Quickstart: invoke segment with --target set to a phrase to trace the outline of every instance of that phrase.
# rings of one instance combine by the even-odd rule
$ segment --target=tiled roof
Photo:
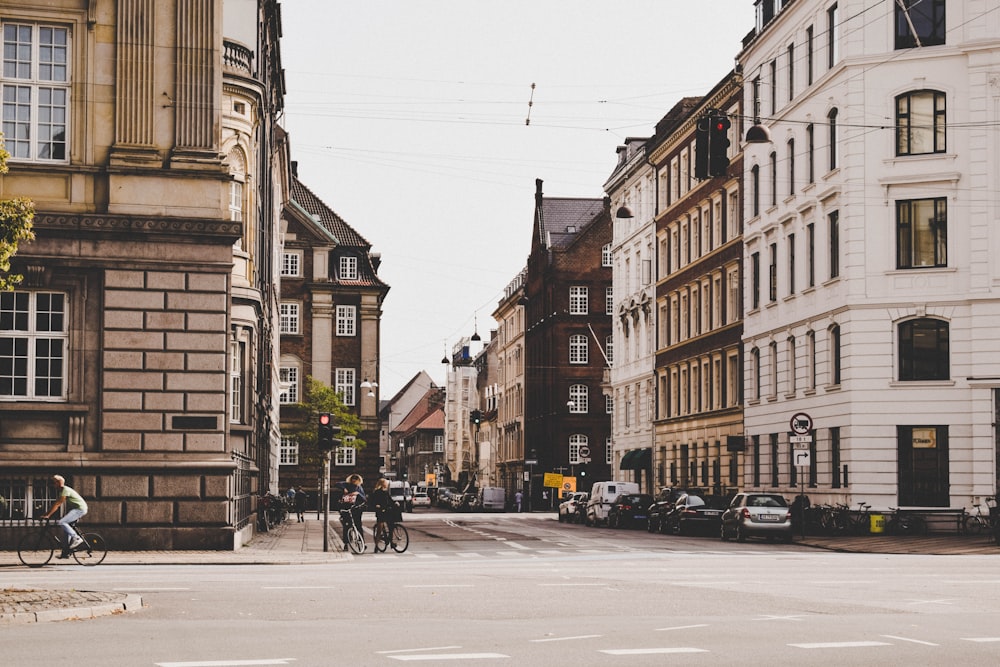
[[[320,225],[335,237],[339,245],[371,249],[371,244],[322,201],[297,178],[293,176],[292,183],[292,197],[302,208],[318,218]]]
[[[570,198],[546,198],[542,198],[541,222],[543,227],[540,231],[551,239],[552,246],[559,247],[570,245],[575,238],[598,217],[604,207],[604,199]],[[572,227],[576,231],[569,231]]]

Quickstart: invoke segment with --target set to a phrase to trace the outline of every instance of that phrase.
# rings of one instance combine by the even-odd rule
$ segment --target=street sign
[[[811,455],[809,449],[801,450],[797,449],[793,452],[794,462],[797,467],[809,467],[811,463]]]
[[[579,452],[578,454],[581,459],[585,458],[589,460],[590,455],[590,451],[589,446],[585,445],[579,446]]]
[[[804,435],[808,434],[812,431],[813,425],[812,418],[806,413],[800,412],[793,415],[790,420],[790,427],[793,432],[800,435]]]
[[[808,435],[794,435],[789,437],[789,442],[796,444],[800,444],[804,443],[808,445],[808,444],[812,442],[812,436]]]
[[[538,460],[536,459],[526,459],[524,463],[529,466],[538,465]]]

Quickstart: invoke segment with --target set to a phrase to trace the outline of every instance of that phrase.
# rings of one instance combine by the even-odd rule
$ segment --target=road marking
[[[558,582],[554,583],[539,583],[538,586],[543,587],[556,587],[567,586],[588,587],[595,586],[599,587],[606,586],[606,583],[594,582],[565,582],[561,583]]]
[[[451,645],[449,646],[443,646],[407,649],[402,649],[378,651],[377,654],[390,655],[396,653],[406,653],[422,651],[433,651],[452,650],[462,648],[460,645]]]
[[[285,658],[283,659],[232,660],[210,661],[163,662],[159,663],[153,663],[158,667],[237,667],[252,666],[275,665],[287,665],[297,660],[293,658]]]
[[[342,586],[326,586],[313,585],[309,586],[265,586],[260,589],[264,590],[319,590],[342,589]]]
[[[475,586],[471,584],[421,584],[419,585],[404,585],[404,588],[470,588]]]
[[[563,641],[596,638],[604,636],[599,634],[593,634],[591,635],[586,635],[562,637],[553,637],[528,640],[531,642],[538,643],[558,641]]]
[[[517,549],[526,550],[530,548],[528,547],[520,544],[516,542],[508,541],[507,541],[505,545]]]
[[[431,654],[409,655],[394,655],[386,656],[392,659],[403,661],[432,661],[455,660],[492,659],[505,658],[509,658],[510,656],[498,653],[467,653],[463,654]]]
[[[967,641],[981,643],[1000,642],[1000,637],[983,637],[981,638],[960,638],[964,641]]]
[[[920,640],[902,637],[898,636],[886,635],[881,635],[882,637],[895,640],[914,643],[923,645],[932,646],[939,646],[939,644],[929,642]]]
[[[807,649],[842,648],[875,647],[882,646],[891,646],[892,644],[884,642],[866,641],[857,641],[853,642],[832,642],[810,643],[788,644],[788,646],[793,647]]]
[[[679,630],[709,627],[709,624],[694,624],[696,625],[676,626],[672,627],[660,628],[655,629],[655,631],[666,631]]]
[[[790,620],[799,621],[804,617],[800,615],[776,616],[768,615],[752,620],[759,621],[786,620]]]
[[[480,558],[484,557],[483,554],[475,552],[457,552],[457,555],[462,558]]]
[[[114,591],[122,592],[135,591],[143,592],[156,591],[189,591],[193,589],[185,587],[145,587],[127,588],[119,587],[117,588],[113,588]]]
[[[677,654],[704,653],[709,651],[704,649],[685,647],[672,647],[670,648],[625,649],[614,649],[602,650],[599,652],[611,655],[636,655],[659,654]]]
[[[912,599],[908,601],[913,605],[924,604],[933,604],[952,605],[954,600],[948,599],[943,599],[921,600]]]

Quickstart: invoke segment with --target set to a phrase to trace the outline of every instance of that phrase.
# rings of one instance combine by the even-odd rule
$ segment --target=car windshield
[[[705,500],[698,496],[690,495],[686,497],[686,505],[689,507],[694,507],[705,506],[706,504]]]
[[[787,505],[783,497],[770,495],[749,496],[747,505],[755,507],[786,507]]]

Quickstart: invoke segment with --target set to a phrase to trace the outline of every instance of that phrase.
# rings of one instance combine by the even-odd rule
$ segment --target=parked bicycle
[[[978,535],[984,531],[993,532],[995,519],[993,510],[996,506],[996,501],[994,497],[986,497],[984,501],[987,507],[987,513],[983,514],[982,509],[982,505],[975,505],[976,513],[967,515],[964,520],[963,527],[964,532],[973,535]]]
[[[902,536],[909,535],[922,535],[927,533],[927,524],[925,519],[912,511],[908,511],[890,507],[889,509],[893,512],[886,524],[886,530],[889,534]]]
[[[374,548],[376,553],[387,551],[391,547],[396,553],[402,553],[406,551],[409,540],[407,528],[399,521],[390,524],[387,522],[377,522],[373,528]]]
[[[52,519],[35,519],[41,523],[38,529],[23,536],[18,544],[18,557],[23,564],[32,568],[39,568],[49,563],[57,549],[63,550],[63,545],[58,536],[62,531]],[[77,536],[84,541],[70,552],[76,562],[85,566],[95,566],[103,562],[108,551],[104,540],[100,535],[91,532],[85,533],[81,532],[77,522],[72,522],[70,525]]]

